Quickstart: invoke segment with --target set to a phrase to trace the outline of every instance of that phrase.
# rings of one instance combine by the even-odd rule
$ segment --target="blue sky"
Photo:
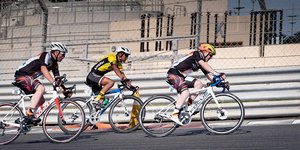
[[[265,0],[267,10],[268,9],[283,9],[283,18],[284,22],[283,27],[284,33],[289,34],[291,34],[292,28],[292,26],[290,22],[292,22],[291,17],[287,17],[292,15],[296,15],[298,16],[293,18],[295,19],[292,21],[296,23],[293,24],[293,33],[300,31],[300,0]],[[240,10],[240,15],[249,15],[251,10],[259,11],[260,9],[258,0],[240,0],[240,7],[245,7],[245,8]],[[228,0],[228,9],[230,10],[237,11],[237,10],[233,8],[238,7],[238,0]]]

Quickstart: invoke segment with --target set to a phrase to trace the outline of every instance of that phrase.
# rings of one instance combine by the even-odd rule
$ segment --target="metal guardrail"
[[[220,70],[227,73],[227,78],[231,85],[230,92],[238,96],[243,101],[245,108],[246,118],[255,118],[278,117],[283,117],[300,116],[300,66],[293,66],[295,67],[265,68],[247,69],[225,70]],[[129,76],[133,81],[132,83],[140,87],[141,99],[144,101],[151,96],[161,94],[166,94],[171,96],[176,99],[177,95],[175,91],[171,92],[169,86],[165,81],[166,74],[138,74]],[[10,94],[11,89],[14,88],[9,81],[5,81],[0,86],[0,102],[13,102],[18,100],[19,96]],[[77,92],[73,97],[89,97],[83,90],[88,87],[84,84],[85,78],[74,78],[69,80],[67,85],[77,84]],[[51,87],[51,85],[41,80],[46,85],[46,89]],[[201,73],[194,73],[193,76],[198,78]],[[47,99],[51,98],[51,95],[45,95],[46,100]],[[117,83],[118,79],[113,76],[112,77]],[[216,92],[220,92],[220,90],[215,88]],[[29,103],[28,99],[25,103]],[[200,77],[204,80],[203,76]]]

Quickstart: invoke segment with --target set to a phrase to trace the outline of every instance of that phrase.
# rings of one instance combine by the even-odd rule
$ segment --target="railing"
[[[263,68],[249,69],[221,70],[220,71],[226,72],[228,81],[230,82],[230,92],[238,96],[243,102],[245,106],[246,118],[256,118],[279,117],[291,117],[300,115],[300,66],[296,66],[292,67]],[[177,95],[175,91],[171,92],[169,86],[165,81],[166,74],[162,73],[157,74],[137,74],[129,76],[133,81],[132,83],[140,87],[141,99],[144,101],[152,95],[161,94],[168,94],[176,99]],[[5,102],[7,101],[12,102],[17,101],[19,95],[11,95],[11,89],[14,88],[9,81],[6,81],[0,85],[0,102]],[[84,85],[85,78],[70,78],[68,84],[77,84],[77,93],[73,97],[90,97],[84,93],[84,89],[88,86]],[[51,88],[50,84],[46,83],[46,80],[40,80],[46,85],[46,89]],[[196,77],[200,75],[204,81],[204,76],[200,73],[194,73],[193,76]],[[120,81],[114,75],[110,76],[117,82]],[[52,96],[50,95],[45,95],[46,100]],[[214,89],[218,92],[221,92],[220,89]],[[196,118],[200,116],[195,115]],[[29,105],[29,99],[27,102]]]

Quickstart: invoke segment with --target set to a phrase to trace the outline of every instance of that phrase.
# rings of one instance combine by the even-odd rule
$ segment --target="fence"
[[[9,1],[1,2],[1,20],[0,33],[2,40],[0,40],[2,53],[13,51],[30,51],[21,58],[28,58],[35,55],[36,51],[42,51],[42,47],[46,47],[49,42],[58,41],[64,42],[68,46],[77,53],[88,47],[97,51],[100,56],[104,55],[109,51],[112,46],[131,43],[128,46],[132,48],[135,53],[142,55],[147,52],[166,51],[172,50],[172,40],[178,40],[178,37],[190,37],[188,40],[179,39],[178,50],[191,49],[195,49],[197,42],[214,44],[219,48],[246,47],[251,46],[260,46],[262,52],[266,45],[290,44],[299,42],[299,27],[297,24],[297,15],[293,15],[293,11],[298,12],[300,8],[283,7],[280,9],[270,7],[266,10],[257,9],[247,10],[239,9],[238,13],[227,6],[233,6],[230,0],[204,1],[189,0],[185,1],[156,0],[150,1],[127,1],[123,0],[119,1],[112,0],[59,2],[55,1],[45,1],[45,8],[39,5],[40,0],[33,0],[31,1],[21,1],[17,3],[13,1]],[[273,2],[270,0],[266,0],[267,5]],[[297,54],[297,49],[293,49],[293,54]],[[110,44],[106,41],[114,41],[114,44]],[[253,6],[258,5],[253,0]],[[4,58],[11,59],[12,55]],[[168,40],[161,40],[161,38],[168,38]],[[292,24],[292,30],[288,29]],[[288,45],[285,49],[291,49]],[[140,41],[135,41],[138,39],[144,39]],[[264,53],[259,54],[263,57]]]
[[[177,59],[194,49],[198,42],[214,44],[217,48],[217,55],[209,62],[214,68],[229,71],[229,76],[232,76],[232,92],[237,94],[245,103],[247,108],[246,112],[248,117],[269,116],[294,116],[299,114],[299,79],[300,53],[298,16],[294,13],[299,11],[299,8],[286,7],[285,4],[299,3],[295,0],[282,3],[281,8],[273,8],[268,4],[268,9],[232,9],[230,0],[203,1],[189,0],[154,0],[150,1],[144,0],[135,1],[119,0],[74,1],[70,2],[44,1],[46,6],[42,10],[38,0],[24,1],[0,1],[1,14],[0,19],[0,76],[1,84],[0,97],[1,101],[14,101],[18,96],[11,96],[9,89],[15,70],[20,63],[42,51],[44,47],[49,50],[47,43],[57,41],[63,42],[69,47],[69,52],[64,61],[60,63],[61,73],[67,73],[79,87],[79,96],[83,96],[83,80],[90,68],[98,59],[111,52],[112,47],[119,45],[124,45],[132,49],[133,53],[125,66],[125,71],[136,80],[138,85],[147,85],[141,88],[144,99],[156,93],[166,94],[168,87],[163,80],[165,70]],[[275,0],[264,0],[269,4]],[[259,5],[253,1],[253,6]]]

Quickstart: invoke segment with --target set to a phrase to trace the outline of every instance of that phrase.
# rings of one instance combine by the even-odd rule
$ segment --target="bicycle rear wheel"
[[[56,105],[54,101],[49,108],[45,113],[43,120],[43,131],[47,138],[54,142],[61,143],[66,143],[71,141],[77,138],[83,130],[85,126],[85,116],[84,111],[80,105],[77,102],[69,100],[61,100],[60,103],[62,114],[64,120],[62,122],[62,118],[60,118],[58,107]],[[66,133],[63,129],[71,132]],[[61,126],[64,126],[62,130]],[[76,112],[75,116],[74,112]]]
[[[69,100],[74,101],[78,103],[83,109],[85,114],[86,121],[85,123],[85,127],[83,129],[84,132],[90,125],[91,127],[91,122],[90,124],[89,120],[91,117],[91,116],[93,109],[91,104],[90,103],[86,103],[86,99],[84,98],[78,97],[74,97],[76,98],[70,98],[66,100]],[[62,130],[67,134],[75,134],[73,133],[78,131],[68,130],[68,128],[64,128],[64,126],[62,122],[60,121],[62,120],[57,120],[60,122],[58,122],[61,129]],[[74,121],[79,118],[76,117],[78,113],[78,110],[74,110],[73,115],[70,115],[68,116],[74,119]],[[69,103],[64,103],[66,104],[62,105],[62,109],[64,109],[70,106],[66,106],[71,103]]]
[[[155,137],[162,137],[166,136],[170,134],[177,128],[177,124],[172,121],[169,119],[175,107],[175,100],[171,97],[165,95],[161,95],[159,96],[155,96],[151,97],[147,100],[146,100],[141,108],[139,115],[139,122],[142,129],[147,135]]]
[[[142,102],[140,99],[134,96],[128,95],[130,96],[126,96],[122,99],[119,99],[114,102],[111,107],[109,113],[109,122],[112,128],[116,131],[122,133],[127,133],[131,132],[135,130],[139,127],[138,118],[138,114],[143,103]]]
[[[12,142],[18,138],[22,130],[21,125],[21,120],[19,119],[23,118],[23,114],[20,108],[11,103],[6,103],[4,104],[0,104],[0,145],[3,145],[8,144]]]
[[[221,94],[216,94],[216,97],[220,105],[219,109],[217,105],[211,96],[204,104],[203,104],[200,117],[203,124],[206,129],[213,133],[218,134],[228,134],[233,132],[238,129],[241,125],[244,119],[245,113],[244,107],[242,103],[238,97],[230,93],[219,93]]]

